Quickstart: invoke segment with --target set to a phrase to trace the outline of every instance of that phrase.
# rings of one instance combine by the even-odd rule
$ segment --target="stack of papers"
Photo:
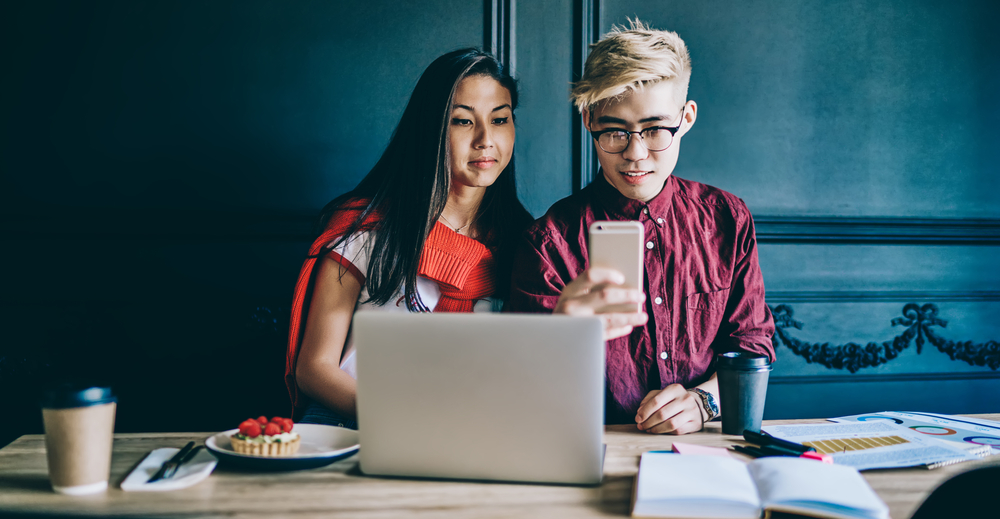
[[[887,411],[829,419],[829,421],[840,423],[865,422],[880,421],[891,422],[941,440],[970,445],[989,445],[995,453],[1000,454],[1000,422],[962,416],[956,416],[919,412],[897,412]]]
[[[849,421],[844,423],[764,426],[762,430],[776,437],[814,447],[820,452],[832,455],[835,464],[846,465],[861,470],[923,466],[933,468],[958,462],[975,460],[993,453],[990,446],[943,441],[933,436],[891,421],[873,420],[869,421]]]

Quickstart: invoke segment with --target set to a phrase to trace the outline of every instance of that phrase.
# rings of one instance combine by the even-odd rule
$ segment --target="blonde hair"
[[[571,99],[581,112],[603,100],[622,96],[641,89],[646,85],[666,81],[677,80],[682,103],[686,99],[691,70],[690,56],[684,42],[675,32],[656,30],[638,20],[629,19],[629,28],[616,26],[600,41],[591,45],[591,52],[586,61],[583,78],[572,86]]]

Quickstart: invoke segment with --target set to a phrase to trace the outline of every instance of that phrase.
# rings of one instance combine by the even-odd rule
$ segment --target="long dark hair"
[[[378,215],[366,279],[369,301],[380,306],[389,302],[402,285],[408,308],[415,309],[417,271],[425,240],[445,207],[451,184],[449,133],[453,95],[461,79],[472,76],[487,76],[496,80],[510,92],[512,110],[518,106],[517,82],[492,55],[472,47],[448,53],[434,60],[422,74],[389,143],[379,160],[355,189],[336,198],[325,206],[321,214],[318,231],[322,232],[331,217],[349,202],[366,201],[348,229],[332,246],[336,246],[360,230],[368,215]],[[533,219],[517,198],[514,157],[495,182],[487,188],[475,218],[480,240],[493,251],[496,264],[496,298],[508,299],[514,244]]]

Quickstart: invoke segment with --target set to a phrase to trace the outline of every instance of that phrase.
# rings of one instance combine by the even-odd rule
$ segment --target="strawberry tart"
[[[278,417],[274,417],[269,420],[263,415],[255,419],[249,419],[240,424],[238,432],[230,437],[232,448],[237,453],[256,456],[272,457],[277,456],[286,456],[294,454],[299,450],[300,438],[298,434],[292,431],[294,425],[291,419]]]

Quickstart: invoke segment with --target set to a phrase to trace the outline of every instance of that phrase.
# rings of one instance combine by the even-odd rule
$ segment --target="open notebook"
[[[632,516],[637,517],[760,519],[762,512],[782,512],[834,519],[888,519],[888,507],[875,493],[856,469],[799,458],[785,457],[762,458],[746,464],[733,458],[649,452],[642,455],[635,488]]]

